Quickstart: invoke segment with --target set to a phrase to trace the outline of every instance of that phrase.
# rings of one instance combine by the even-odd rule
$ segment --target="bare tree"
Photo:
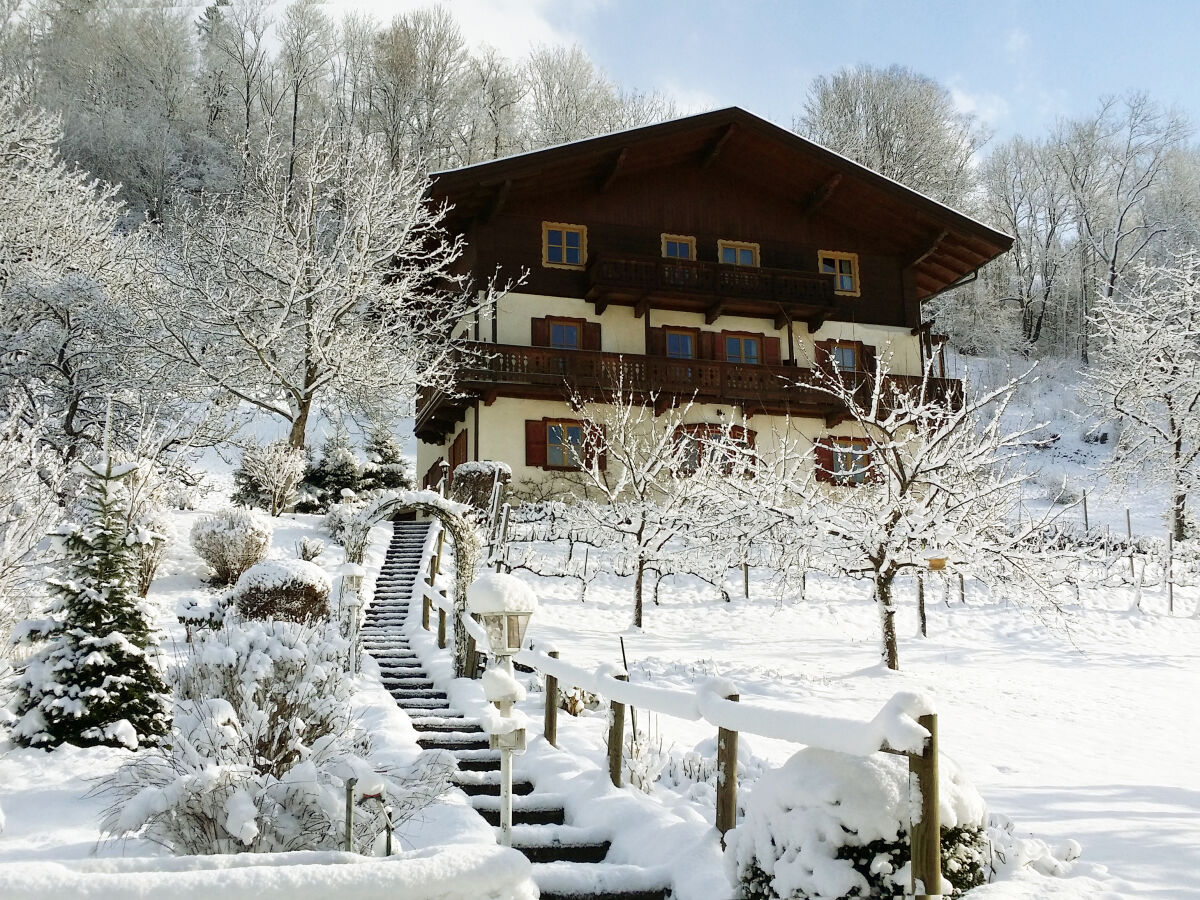
[[[229,89],[237,98],[242,141],[249,141],[252,132],[254,111],[262,105],[263,78],[269,61],[267,38],[272,21],[268,13],[269,5],[265,0],[234,0],[225,4],[218,0],[197,26],[207,51],[212,58],[209,64],[212,69],[225,73],[220,77],[228,79]]]
[[[394,169],[385,149],[369,141],[347,155],[343,144],[324,130],[293,161],[289,148],[271,140],[248,168],[252,175],[241,193],[204,198],[162,236],[158,269],[160,291],[140,296],[143,330],[161,359],[188,367],[199,379],[289,423],[291,446],[304,447],[310,414],[319,401],[395,416],[411,403],[417,387],[434,383],[445,390],[453,385],[454,330],[463,318],[494,302],[491,286],[471,286],[450,270],[462,250],[461,241],[449,239],[439,228],[444,212],[430,207],[424,196],[425,179],[411,166]]]
[[[319,94],[313,86],[326,71],[333,54],[333,47],[330,38],[333,30],[331,22],[321,10],[317,0],[294,0],[285,10],[279,33],[280,46],[279,59],[286,91],[286,98],[289,120],[288,180],[295,178],[295,165],[301,141],[299,134],[302,101],[311,93],[315,100]]]
[[[1192,250],[1161,267],[1137,262],[1114,296],[1098,298],[1092,317],[1098,343],[1098,360],[1084,371],[1085,397],[1102,417],[1124,424],[1110,465],[1117,475],[1143,477],[1167,484],[1171,498],[1170,528],[1176,539],[1185,539],[1188,529],[1188,498],[1200,482],[1200,261]]]
[[[986,134],[972,115],[958,111],[948,91],[932,79],[897,64],[882,70],[862,63],[851,69],[842,69],[831,76],[819,76],[811,83],[802,114],[792,123],[795,131],[919,192],[945,203],[963,204],[972,189],[974,156],[986,140]]]

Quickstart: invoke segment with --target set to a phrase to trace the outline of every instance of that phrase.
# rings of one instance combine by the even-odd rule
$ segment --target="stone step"
[[[611,846],[610,842],[606,841],[595,843],[574,843],[566,842],[543,845],[532,845],[518,844],[514,839],[513,848],[523,853],[534,864],[558,862],[587,863],[600,863],[605,860]]]
[[[435,688],[415,688],[390,684],[385,678],[384,685],[392,696],[399,700],[438,700],[445,704],[449,699],[446,693]]]
[[[440,749],[455,751],[465,749],[490,749],[489,738],[473,735],[465,739],[443,738],[420,738],[417,742],[420,747],[427,750]]]
[[[500,793],[500,785],[498,779],[493,781],[480,781],[476,782],[459,780],[465,773],[461,773],[453,783],[468,796],[489,796],[498,797]],[[513,793],[517,796],[524,796],[533,792],[534,786],[531,782],[514,780],[513,785]]]
[[[532,876],[539,889],[541,900],[656,900],[668,900],[671,893],[668,874],[660,868],[649,869],[637,866],[606,863],[547,862],[533,864]],[[712,900],[724,900],[724,893],[719,893]]]
[[[500,768],[500,759],[498,753],[493,757],[457,757],[457,766],[461,771],[476,772],[489,772],[494,771],[498,772]]]
[[[409,696],[392,689],[391,694],[402,708],[428,710],[435,709],[447,709],[448,699],[445,695],[428,697],[420,696]]]
[[[439,733],[483,733],[483,729],[476,721],[462,718],[444,719],[434,719],[429,717],[413,718],[413,724],[416,731],[422,734]]]
[[[544,825],[563,825],[565,818],[565,812],[561,807],[551,808],[543,808],[539,807],[527,808],[518,807],[514,802],[512,817],[513,824]],[[476,811],[490,824],[497,827],[500,825],[500,809],[498,808],[476,807]],[[500,799],[481,796],[475,796],[472,800],[489,799]]]

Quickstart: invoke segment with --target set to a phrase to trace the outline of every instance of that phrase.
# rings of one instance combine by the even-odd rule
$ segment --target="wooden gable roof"
[[[575,190],[604,191],[622,177],[666,167],[691,164],[718,171],[733,164],[747,177],[760,179],[774,194],[793,200],[798,218],[819,214],[849,223],[869,233],[913,271],[918,300],[933,296],[1011,248],[1012,238],[819,145],[736,107],[732,107],[436,173],[432,177],[431,198],[454,206],[451,217],[463,225],[473,220],[486,222],[496,215],[512,195]]]

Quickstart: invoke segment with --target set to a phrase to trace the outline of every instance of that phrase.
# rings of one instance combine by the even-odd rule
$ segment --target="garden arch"
[[[371,528],[376,524],[408,512],[426,516],[439,522],[453,543],[455,558],[454,595],[453,599],[454,667],[456,677],[467,677],[467,635],[461,617],[467,613],[467,590],[474,577],[482,546],[476,530],[466,515],[473,509],[469,505],[450,500],[431,490],[385,492],[354,516],[345,541],[348,562],[362,564]]]

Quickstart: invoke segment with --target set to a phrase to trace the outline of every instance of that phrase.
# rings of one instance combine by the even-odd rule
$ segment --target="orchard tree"
[[[1115,295],[1098,299],[1092,315],[1099,358],[1084,371],[1084,395],[1100,416],[1123,425],[1110,465],[1116,475],[1149,478],[1166,484],[1171,496],[1170,528],[1177,541],[1187,537],[1189,497],[1200,482],[1200,263],[1194,251],[1176,257],[1171,265],[1136,264]]]
[[[1023,519],[1017,515],[1021,486],[1030,476],[1021,463],[1038,444],[1039,427],[1007,426],[1004,419],[1021,381],[1015,379],[995,389],[973,394],[963,385],[966,396],[946,395],[929,371],[915,386],[891,377],[881,357],[867,385],[818,368],[818,387],[846,409],[845,430],[857,439],[823,438],[801,459],[786,451],[742,491],[748,497],[762,496],[761,502],[785,530],[794,527],[803,538],[793,543],[824,559],[824,565],[849,577],[871,579],[880,622],[883,662],[891,669],[899,669],[895,588],[897,577],[926,568],[928,551],[938,548],[960,569],[987,581],[1022,580],[1031,583],[1039,565],[1030,540],[1047,524],[1045,519]],[[761,483],[779,485],[772,493],[758,493]]]
[[[949,92],[933,79],[896,64],[884,70],[862,63],[854,68],[843,68],[831,76],[819,76],[811,83],[802,114],[793,122],[793,130],[873,170],[944,203],[963,204],[972,189],[974,156],[987,137],[973,116],[957,109]]]
[[[351,149],[324,131],[300,153],[291,177],[290,149],[270,140],[262,153],[248,160],[248,180],[240,193],[204,198],[184,213],[176,226],[165,230],[159,243],[158,290],[141,296],[145,333],[162,359],[188,367],[197,377],[290,424],[290,446],[304,448],[310,416],[318,403],[335,404],[392,418],[410,404],[417,388],[426,385],[451,388],[454,356],[463,343],[452,336],[462,319],[495,302],[490,284],[480,292],[449,270],[462,251],[462,243],[441,231],[443,210],[433,208],[424,197],[425,180],[414,166],[392,167],[386,149],[369,140]]]

